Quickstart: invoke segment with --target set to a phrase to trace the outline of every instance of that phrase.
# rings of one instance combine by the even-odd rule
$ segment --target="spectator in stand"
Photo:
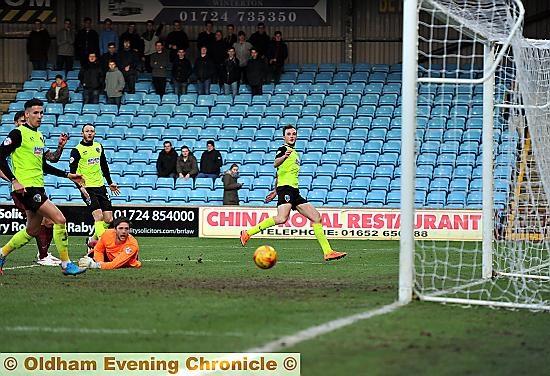
[[[207,143],[207,150],[202,153],[200,164],[200,171],[197,176],[198,178],[207,177],[211,178],[214,180],[220,176],[220,171],[223,164],[223,160],[221,155],[219,151],[215,149],[214,141],[210,140]]]
[[[214,64],[216,68],[216,73],[213,77],[213,83],[220,83],[221,87],[222,78],[221,80],[222,73],[222,69],[224,61],[227,56],[227,51],[228,47],[223,39],[223,36],[221,30],[217,30],[215,34],[215,40],[210,49],[208,49],[208,53]]]
[[[288,49],[286,43],[282,39],[282,34],[279,30],[274,33],[274,37],[269,46],[267,54],[270,67],[272,71],[272,76],[275,84],[279,83],[281,75],[284,69],[284,63],[288,56]]]
[[[160,152],[156,163],[157,173],[158,177],[171,177],[175,179],[177,175],[175,174],[177,173],[176,168],[178,156],[172,145],[170,141],[165,141],[163,145],[164,147],[162,151]]]
[[[255,47],[250,50],[250,58],[248,62],[246,70],[247,74],[247,79],[250,86],[252,95],[263,95],[262,86],[266,81],[268,73],[268,67],[263,58],[259,57],[259,54]]]
[[[233,24],[228,24],[226,27],[226,36],[224,37],[224,41],[228,47],[233,46],[233,44],[237,42],[237,34],[235,34],[235,28]]]
[[[91,18],[85,17],[83,21],[83,28],[78,31],[75,38],[75,56],[79,58],[82,68],[84,68],[89,62],[88,58],[90,53],[99,54],[99,35],[95,30],[91,28]]]
[[[117,49],[119,44],[119,39],[118,35],[112,28],[112,21],[109,17],[104,20],[104,28],[100,35],[100,54],[103,55],[108,52],[108,46],[110,43],[114,43]]]
[[[166,86],[166,79],[168,76],[168,68],[170,63],[169,58],[168,52],[164,50],[163,44],[160,40],[155,43],[156,52],[152,54],[150,59],[152,70],[152,82],[155,89],[156,94],[162,96],[165,94]]]
[[[69,102],[69,91],[67,83],[63,79],[62,75],[56,75],[55,80],[46,94],[46,97],[49,103],[60,103],[64,105]]]
[[[190,178],[195,179],[198,174],[198,164],[196,158],[187,146],[183,145],[181,149],[181,154],[177,160],[176,170],[179,178],[185,179],[186,180]]]
[[[80,71],[78,76],[83,90],[83,104],[95,104],[99,103],[99,96],[100,92],[104,87],[104,74],[100,65],[97,61],[97,57],[95,52],[91,52],[88,57],[88,63]]]
[[[118,55],[115,43],[111,41],[108,45],[107,52],[101,56],[100,60],[100,64],[103,71],[105,74],[109,69],[109,63],[111,60],[118,61]]]
[[[121,104],[121,97],[122,97],[125,85],[125,80],[123,75],[120,71],[117,66],[116,61],[112,60],[108,63],[109,69],[106,73],[105,80],[105,89],[107,97],[107,102],[110,104],[116,104],[119,108]]]
[[[223,82],[224,92],[227,95],[232,95],[234,98],[238,93],[240,76],[240,72],[239,61],[235,56],[235,51],[234,47],[230,47],[227,51],[228,57],[224,61],[222,68],[222,73],[221,77]]]
[[[56,36],[57,46],[57,53],[56,70],[65,70],[65,74],[73,69],[73,65],[75,52],[74,48],[75,40],[75,34],[72,28],[72,21],[67,18],[64,21],[64,27],[58,32]]]
[[[146,30],[141,36],[144,47],[144,54],[143,58],[145,71],[151,74],[152,70],[150,61],[151,55],[156,52],[155,47],[156,42],[159,41],[159,37],[162,31],[164,25],[160,24],[158,28],[155,31],[155,26],[153,20],[148,20],[146,23]]]
[[[209,20],[205,22],[205,27],[203,31],[198,34],[197,41],[197,47],[199,52],[200,52],[202,47],[207,47],[207,49],[210,49],[215,40],[215,34],[213,30],[214,25],[212,21]]]
[[[137,79],[138,71],[137,71],[140,64],[140,59],[135,51],[136,50],[131,49],[131,41],[126,38],[123,42],[123,49],[118,54],[117,65],[122,73],[126,84],[126,92],[129,94],[135,94],[135,86]]]
[[[225,172],[222,179],[224,186],[223,205],[239,205],[238,190],[242,188],[243,184],[237,182],[239,175],[239,167],[235,163],[231,165],[230,169]]]
[[[40,19],[36,19],[33,24],[33,30],[29,34],[26,47],[29,59],[33,66],[33,70],[46,70],[48,62],[48,52],[50,44],[50,37],[48,31],[44,28]]]
[[[210,85],[212,81],[212,77],[216,74],[216,68],[213,62],[208,55],[208,51],[207,47],[203,46],[200,50],[200,55],[196,58],[194,66],[194,72],[197,80],[198,90],[198,94],[201,95],[205,94],[208,95],[210,94]]]
[[[187,94],[187,86],[189,78],[192,72],[192,66],[190,62],[186,57],[186,50],[180,48],[177,53],[177,57],[172,65],[172,80],[175,94],[179,96],[183,94]]]
[[[242,30],[238,32],[238,41],[233,44],[236,54],[236,58],[239,60],[241,72],[241,83],[247,83],[246,74],[246,69],[249,57],[250,57],[250,50],[253,46],[246,39],[246,33]]]
[[[189,42],[187,34],[182,29],[181,20],[173,20],[173,29],[168,35],[166,39],[166,44],[168,48],[170,55],[170,62],[172,62],[176,59],[177,55],[177,51],[181,49],[187,50],[189,47]]]
[[[257,31],[250,36],[249,41],[257,51],[260,58],[265,58],[270,41],[270,37],[265,30],[265,23],[261,22],[257,24]]]
[[[130,42],[130,48],[135,51],[138,57],[141,58],[143,51],[143,42],[141,38],[136,29],[136,22],[129,22],[128,24],[127,31],[121,34],[119,40],[123,41],[128,39]],[[119,53],[124,47],[122,42],[119,46]]]

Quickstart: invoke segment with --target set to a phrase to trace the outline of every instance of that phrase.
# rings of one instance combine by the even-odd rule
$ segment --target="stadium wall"
[[[401,58],[402,12],[402,0],[378,0],[372,1],[350,0],[327,0],[327,25],[319,26],[288,26],[276,27],[268,25],[267,31],[272,34],[276,29],[280,29],[289,46],[289,56],[288,63],[310,63],[367,62],[372,64],[383,63],[388,64],[399,63]],[[19,21],[24,17],[25,22],[15,22],[7,15],[7,9],[0,9],[0,61],[3,67],[0,71],[0,81],[7,83],[23,83],[28,77],[31,69],[25,50],[26,34],[31,28],[30,13],[20,12]],[[12,3],[50,5],[53,10],[46,27],[53,37],[62,24],[65,17],[71,18],[77,27],[83,17],[88,16],[94,20],[94,27],[99,30],[99,1],[76,2],[71,0],[58,0],[30,1],[23,0]],[[524,0],[526,11],[525,36],[532,38],[547,39],[550,31],[550,2],[543,2],[535,0]],[[191,40],[190,58],[194,59],[196,35],[201,31],[201,26],[184,26]],[[255,30],[254,26],[241,27],[237,24],[237,29],[242,29],[249,35]],[[50,49],[50,62],[55,62],[55,42]],[[126,29],[126,24],[115,24],[115,29],[120,33]],[[351,9],[350,24],[348,26],[348,9]],[[144,28],[143,23],[138,23],[138,28],[141,32]],[[6,0],[2,0],[3,5],[7,4]]]

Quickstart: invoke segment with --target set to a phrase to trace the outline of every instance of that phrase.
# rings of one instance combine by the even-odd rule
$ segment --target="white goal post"
[[[401,224],[399,286],[399,302],[408,303],[414,297],[427,301],[537,310],[550,310],[550,214],[546,192],[550,192],[550,48],[550,42],[529,40],[522,37],[524,9],[520,0],[404,0],[403,35],[402,133],[401,170]],[[482,210],[482,242],[440,242],[414,239],[415,208],[421,206]]]

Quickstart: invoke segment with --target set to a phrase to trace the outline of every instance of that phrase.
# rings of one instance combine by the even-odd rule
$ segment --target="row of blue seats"
[[[286,73],[313,72],[373,72],[402,72],[402,64],[379,64],[359,63],[355,64],[347,63],[340,63],[336,64],[332,63],[311,64],[303,64],[299,65],[290,63],[291,64],[285,64],[284,70]],[[48,79],[53,80],[57,74],[64,75],[65,71],[47,70],[32,70],[30,77],[31,80],[43,80]],[[77,79],[80,67],[77,61],[73,69],[75,70],[69,71],[66,78],[71,79]],[[143,73],[140,75],[150,78],[150,75]]]
[[[124,204],[131,203],[135,204],[142,203],[170,203],[204,205],[222,205],[223,189],[211,190],[207,188],[198,188],[193,190],[164,188],[155,189],[149,188],[140,188],[133,190],[123,190],[121,196],[113,196],[112,200],[114,204],[120,203]],[[394,190],[388,191],[380,189],[367,190],[357,189],[349,192],[342,189],[329,190],[325,188],[320,188],[313,190],[300,189],[301,194],[314,204],[322,206],[363,206],[372,207],[393,206],[398,207],[400,203],[401,190]],[[455,191],[448,193],[441,191],[426,192],[416,190],[415,195],[415,204],[420,207],[426,207],[441,208],[445,207],[466,208],[479,208],[482,204],[482,191],[467,192]],[[254,205],[264,205],[263,200],[270,189],[259,188],[252,190],[243,189],[239,193],[239,198],[242,203]],[[59,188],[50,194],[50,198],[57,202],[68,202],[81,200],[80,194],[77,189],[65,188]],[[496,192],[494,196],[495,205],[502,208],[506,204],[507,192]],[[0,201],[10,202],[10,196],[3,190],[0,194]]]

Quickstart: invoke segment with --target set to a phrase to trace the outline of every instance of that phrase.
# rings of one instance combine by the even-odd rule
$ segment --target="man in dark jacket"
[[[99,54],[99,34],[95,30],[91,28],[91,18],[85,17],[83,23],[83,28],[78,31],[75,38],[75,54],[79,59],[83,68],[88,64],[88,57],[91,52]]]
[[[282,33],[279,31],[275,31],[273,39],[269,45],[267,53],[268,61],[272,71],[273,79],[275,84],[279,83],[281,74],[282,74],[284,67],[284,63],[288,56],[288,48],[286,44],[282,39]]]
[[[239,168],[237,164],[232,164],[230,169],[224,173],[222,180],[224,184],[223,205],[239,205],[238,189],[241,189],[243,184],[237,182]]]
[[[44,28],[40,19],[36,19],[34,22],[34,29],[30,33],[27,40],[27,53],[32,64],[34,70],[46,70],[48,61],[48,52],[50,44],[50,37],[48,31]]]
[[[213,77],[213,83],[220,83],[220,87],[222,86],[220,82],[222,81],[222,73],[223,65],[224,61],[227,56],[227,50],[229,46],[224,42],[221,30],[217,30],[215,34],[215,40],[212,45],[212,46],[208,48],[208,55],[212,60],[216,68],[216,73]]]
[[[251,57],[248,62],[246,69],[248,82],[251,88],[251,95],[262,95],[262,86],[265,82],[267,77],[268,72],[268,68],[266,63],[264,59],[259,56],[258,52],[254,47],[250,51]]]
[[[216,73],[216,68],[213,62],[208,55],[208,51],[207,47],[202,46],[200,50],[200,55],[196,58],[194,68],[194,72],[197,79],[198,93],[199,95],[206,94],[206,95],[210,94],[210,86],[213,77]]]
[[[178,177],[186,180],[190,178],[195,178],[198,174],[198,165],[197,161],[195,157],[188,147],[184,145],[181,149],[181,154],[178,158],[176,168]]]
[[[137,79],[138,72],[137,70],[140,64],[141,63],[137,53],[131,48],[131,41],[128,39],[124,39],[122,43],[124,48],[118,54],[117,65],[122,73],[126,84],[126,92],[129,94],[135,94],[135,86]]]
[[[120,41],[126,40],[130,40],[130,48],[137,54],[140,59],[143,54],[144,45],[142,39],[137,31],[135,22],[129,22],[128,24],[127,31],[121,34],[119,38]],[[124,47],[121,42],[119,46],[119,51],[121,51]]]
[[[238,86],[240,79],[241,72],[240,69],[240,64],[239,60],[235,57],[235,47],[229,47],[227,51],[228,57],[224,61],[222,67],[222,71],[221,77],[224,89],[224,93],[227,95],[231,95],[236,96],[238,93]]]
[[[171,141],[164,141],[164,149],[160,152],[156,163],[157,173],[158,177],[169,177],[176,178],[176,166],[178,157],[177,153],[172,146]]]
[[[190,76],[192,71],[192,67],[190,61],[186,57],[186,51],[183,49],[179,49],[177,53],[177,57],[174,61],[172,67],[172,78],[174,89],[176,95],[187,94],[187,88],[188,80]]]
[[[83,103],[98,104],[100,91],[104,89],[104,74],[100,65],[97,60],[96,52],[88,54],[88,64],[79,71],[79,79],[83,88]]]
[[[102,55],[99,62],[104,73],[105,75],[109,68],[109,61],[113,61],[117,62],[117,67],[118,65],[118,55],[116,45],[114,42],[109,42],[107,48],[107,52]]]
[[[220,175],[220,171],[223,164],[223,160],[221,155],[219,151],[215,149],[214,145],[214,141],[210,140],[207,143],[207,151],[203,152],[201,158],[200,167],[200,171],[197,176],[198,178],[205,177],[209,177],[214,180]]]
[[[181,21],[179,20],[173,20],[173,30],[167,35],[166,42],[169,53],[171,63],[177,58],[177,51],[181,49],[186,50],[189,48],[189,43],[188,36],[182,28]]]
[[[269,36],[265,30],[265,23],[261,22],[257,24],[257,31],[250,36],[249,41],[252,45],[256,49],[258,53],[260,58],[265,58],[270,40]]]

